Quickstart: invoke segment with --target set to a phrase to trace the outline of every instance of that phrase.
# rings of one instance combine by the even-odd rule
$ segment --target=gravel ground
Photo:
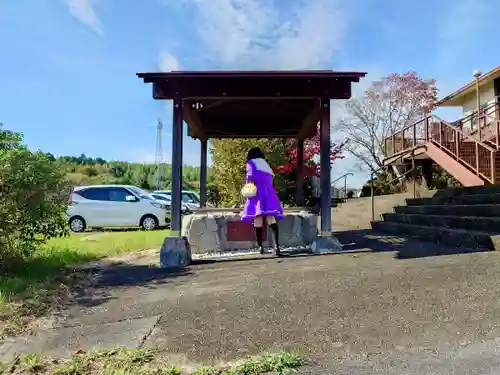
[[[243,258],[204,262],[193,266],[185,274],[167,275],[150,268],[127,266],[101,275],[101,288],[96,289],[90,308],[74,307],[63,324],[70,325],[94,325],[153,316],[161,317],[144,342],[161,346],[175,358],[197,363],[229,361],[268,350],[297,349],[316,361],[355,360],[392,352],[411,353],[435,350],[443,346],[462,346],[499,336],[500,330],[500,283],[497,276],[500,260],[496,252],[425,257],[417,259],[397,259],[395,252],[373,253],[358,253],[317,256],[297,256],[278,259],[271,256],[247,256]]]
[[[282,258],[249,254],[245,256],[200,260],[182,273],[172,274],[151,266],[159,260],[154,251],[135,261],[130,261],[102,272],[97,279],[98,286],[76,302],[56,325],[63,332],[71,331],[75,348],[75,327],[86,327],[87,342],[92,342],[88,332],[96,332],[106,338],[105,327],[113,327],[117,335],[126,329],[118,325],[130,322],[128,330],[142,330],[133,345],[158,345],[168,353],[173,362],[188,367],[202,364],[231,362],[245,356],[284,349],[298,350],[316,363],[326,367],[325,373],[333,373],[332,368],[350,368],[352,363],[382,363],[384,369],[394,356],[410,361],[416,356],[461,350],[500,337],[500,282],[498,276],[500,258],[497,252],[482,252],[435,256],[427,256],[433,253],[449,254],[450,250],[438,248],[433,244],[369,235],[364,244],[380,240],[377,251],[370,250],[378,246],[363,248],[344,236],[342,241],[351,252],[317,256],[301,254]],[[409,254],[413,248],[418,248],[419,258],[401,257],[401,253]],[[64,343],[66,333],[61,333],[54,342]],[[60,350],[54,343],[53,351]]]

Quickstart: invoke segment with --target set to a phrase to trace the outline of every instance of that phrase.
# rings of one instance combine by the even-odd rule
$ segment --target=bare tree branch
[[[425,115],[424,108],[428,103],[436,102],[437,96],[437,91],[434,80],[424,80],[415,72],[411,71],[403,74],[392,74],[373,83],[361,98],[353,98],[347,102],[346,107],[350,119],[342,119],[338,125],[338,129],[346,134],[349,141],[347,150],[360,161],[362,168],[374,171],[382,166],[385,155],[385,139],[398,131],[419,120]]]

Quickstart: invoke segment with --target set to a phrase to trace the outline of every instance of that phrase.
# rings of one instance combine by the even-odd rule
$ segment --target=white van
[[[149,194],[136,186],[124,185],[93,185],[91,186],[82,186],[74,188],[70,196],[68,211],[68,221],[70,229],[74,232],[83,232],[87,228],[94,227],[141,227],[146,230],[153,230],[167,225],[169,213],[165,204],[155,199]]]

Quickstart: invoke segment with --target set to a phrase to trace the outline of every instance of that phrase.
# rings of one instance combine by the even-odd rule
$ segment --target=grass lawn
[[[168,364],[160,350],[153,348],[141,348],[137,349],[115,349],[76,353],[72,358],[61,360],[48,358],[35,354],[28,355],[24,357],[15,359],[12,363],[0,363],[0,373],[5,372],[18,375],[24,374],[87,375],[93,374],[116,375],[237,375],[255,375],[271,373],[281,375],[298,368],[305,364],[306,360],[300,355],[284,351],[277,353],[270,353],[257,357],[245,359],[234,364],[222,367],[202,367],[190,372],[186,372]]]
[[[130,252],[160,247],[168,231],[164,230],[152,231],[130,230],[128,231],[98,232],[89,232],[81,234],[75,234],[62,238],[54,238],[45,244],[27,261],[16,266],[9,274],[0,276],[0,338],[6,334],[16,333],[17,329],[26,325],[25,317],[32,317],[35,310],[39,316],[51,306],[49,302],[54,296],[66,283],[61,278],[63,272],[67,266],[76,265],[114,255]]]

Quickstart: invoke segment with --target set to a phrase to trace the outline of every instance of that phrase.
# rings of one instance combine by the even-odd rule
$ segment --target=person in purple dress
[[[253,148],[248,151],[246,169],[246,182],[255,184],[257,193],[255,197],[247,198],[242,217],[242,221],[253,223],[261,255],[264,253],[263,241],[264,227],[266,221],[274,236],[276,247],[276,255],[281,256],[279,241],[279,229],[277,221],[283,219],[283,211],[276,191],[273,184],[274,173],[265,159],[265,155],[260,148]]]

